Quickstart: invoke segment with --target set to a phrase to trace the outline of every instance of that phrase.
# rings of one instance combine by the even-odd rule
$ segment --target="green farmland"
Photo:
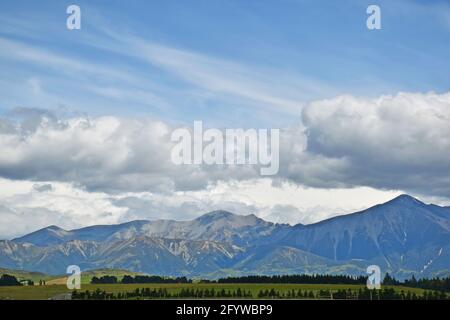
[[[83,284],[80,291],[84,291],[88,290],[92,292],[98,289],[115,294],[126,292],[131,292],[137,289],[148,288],[152,290],[162,288],[173,294],[178,293],[183,289],[205,290],[208,289],[232,291],[240,288],[241,290],[250,291],[253,298],[257,298],[260,291],[273,289],[282,293],[294,290],[311,291],[317,293],[321,290],[329,290],[333,292],[346,289],[356,290],[366,288],[362,285],[345,285],[311,284],[220,284],[214,283],[210,284],[194,283],[189,284],[94,284]],[[14,299],[23,300],[27,299],[44,300],[66,293],[70,293],[72,290],[67,289],[65,285],[46,285],[44,286],[30,286],[0,287],[0,299]],[[422,295],[425,290],[416,288],[411,288],[399,286],[385,286],[382,288],[392,288],[398,292],[402,291]]]

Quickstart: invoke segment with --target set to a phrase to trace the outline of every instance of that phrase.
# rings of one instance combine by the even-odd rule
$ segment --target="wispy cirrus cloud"
[[[185,16],[176,14],[169,5],[163,20],[159,10],[149,10],[155,3],[146,1],[144,17],[139,15],[134,4],[125,7],[118,2],[95,8],[82,0],[83,28],[79,33],[65,30],[65,4],[45,3],[26,14],[13,5],[2,7],[0,38],[0,108],[6,116],[0,118],[0,171],[2,191],[0,195],[0,235],[9,234],[10,224],[19,225],[21,234],[53,223],[69,228],[96,223],[111,223],[144,218],[190,218],[212,209],[225,209],[245,214],[253,212],[276,222],[311,222],[387,200],[401,190],[434,199],[438,203],[448,203],[450,186],[449,150],[450,106],[447,70],[448,7],[443,1],[424,5],[409,1],[382,1],[384,25],[390,32],[368,33],[364,23],[365,7],[360,4],[324,12],[312,2],[298,7],[296,2],[251,4],[236,3],[219,13],[231,19],[191,19],[219,11],[206,5],[189,12],[190,5],[179,4]],[[189,124],[198,119],[216,127],[282,127],[281,164],[278,176],[262,181],[254,167],[173,166],[170,161],[170,132],[176,126]],[[61,117],[48,110],[59,106],[78,111]],[[244,15],[237,17],[234,6],[239,6]],[[335,23],[338,16],[344,22],[331,25],[323,22]],[[396,93],[406,87],[411,93]],[[427,27],[416,21],[428,21]],[[440,93],[426,93],[430,88]]]
[[[40,41],[29,43],[4,37],[0,37],[0,47],[4,48],[0,56],[3,61],[16,61],[42,68],[32,75],[33,79],[46,79],[48,83],[59,83],[50,89],[59,101],[69,100],[76,109],[82,101],[87,105],[89,94],[97,99],[103,99],[103,103],[120,104],[126,97],[130,109],[140,105],[145,105],[158,109],[157,116],[167,117],[185,113],[186,108],[192,109],[194,114],[200,114],[204,117],[212,117],[216,114],[226,114],[230,110],[253,112],[255,119],[272,117],[288,119],[293,115],[298,116],[305,102],[318,97],[331,96],[337,92],[333,87],[322,82],[303,75],[285,70],[263,66],[247,64],[190,50],[163,44],[128,33],[112,31],[106,27],[93,27],[95,31],[73,39],[80,51],[95,50],[97,54],[95,63],[88,57],[64,50],[58,52],[39,45]],[[64,97],[63,90],[56,90],[61,86],[70,87],[78,97],[69,99]],[[100,57],[117,56],[112,63],[105,63]]]
[[[207,55],[190,50],[173,47],[142,38],[134,35],[117,32],[107,28],[101,29],[110,41],[103,39],[99,42],[92,43],[92,45],[121,54],[125,56],[137,58],[146,63],[163,70],[188,83],[211,93],[235,96],[240,99],[240,104],[245,104],[245,100],[249,100],[254,108],[267,109],[274,112],[298,115],[303,104],[307,101],[318,97],[331,96],[337,92],[336,88],[315,79],[283,70],[241,63],[226,59]]]

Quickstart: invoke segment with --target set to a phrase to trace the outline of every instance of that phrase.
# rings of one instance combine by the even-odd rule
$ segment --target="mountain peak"
[[[420,205],[424,204],[424,203],[413,197],[407,194],[402,194],[387,202],[389,203],[393,203],[410,204]]]
[[[39,246],[40,245],[44,246],[48,244],[58,244],[64,242],[66,237],[70,234],[70,232],[55,225],[53,225],[43,228],[21,237],[12,240],[21,243],[25,243],[29,242]]]
[[[223,210],[215,210],[217,211],[212,211],[204,214],[199,217],[198,219],[206,218],[209,219],[216,219],[229,218],[235,216],[236,216],[236,214]]]
[[[194,221],[204,226],[209,225],[211,226],[214,225],[214,228],[221,228],[225,226],[233,228],[245,227],[256,226],[268,226],[273,224],[260,218],[253,214],[244,215],[236,214],[227,211],[221,210],[217,210],[205,214],[195,219]]]
[[[49,225],[51,226],[46,227],[40,230],[46,230],[61,231],[67,231],[65,230],[64,229],[59,227],[60,226],[53,225]]]

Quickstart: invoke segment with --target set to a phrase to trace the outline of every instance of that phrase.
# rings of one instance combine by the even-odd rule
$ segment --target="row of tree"
[[[91,284],[114,284],[118,283],[118,280],[116,276],[110,276],[106,275],[99,278],[95,276],[91,279]]]
[[[429,279],[427,278],[421,278],[417,280],[413,274],[410,279],[406,279],[402,282],[397,280],[388,273],[384,276],[383,285],[400,285],[408,287],[425,289],[430,290],[443,291],[450,292],[450,277],[442,278],[437,277]]]
[[[238,277],[233,277],[223,278],[216,280],[201,280],[200,283],[262,283],[299,284],[364,284],[368,281],[366,276],[332,275],[307,275],[303,274],[301,275],[275,275],[271,276],[257,275]],[[184,277],[171,278],[158,276],[140,275],[132,276],[126,275],[119,281],[117,277],[107,275],[100,277],[94,277],[90,280],[92,284],[114,284],[118,283],[127,284],[137,284],[154,283],[158,284],[173,283],[192,283],[192,279]],[[401,285],[409,287],[450,292],[450,277],[444,278],[437,278],[428,279],[424,278],[417,280],[414,276],[402,282],[395,279],[387,273],[382,282],[383,285]]]
[[[218,283],[271,283],[294,284],[365,284],[368,277],[362,276],[355,277],[346,275],[318,275],[320,274],[308,275],[302,274],[300,275],[276,275],[270,276],[258,275],[254,275],[239,277],[233,277],[223,278],[216,281]]]
[[[185,277],[170,278],[158,276],[136,275],[136,276],[125,275],[120,282],[116,276],[110,276],[106,275],[99,278],[95,276],[91,279],[91,284],[114,284],[118,283],[127,284],[136,284],[155,283],[159,284],[174,283],[180,284],[181,283],[192,283],[192,280]]]
[[[232,277],[224,278],[217,280],[201,280],[202,283],[264,283],[319,284],[365,284],[368,278],[364,276],[355,277],[344,275],[285,275],[263,276],[252,275],[254,276]],[[192,279],[184,277],[170,278],[158,276],[138,275],[135,276],[125,275],[119,283],[117,276],[106,275],[101,277],[94,277],[90,280],[92,284],[112,284],[121,283],[125,284],[166,283],[192,283]],[[413,276],[409,279],[407,279],[402,282],[395,279],[387,273],[382,283],[384,285],[401,285],[410,287],[436,291],[450,292],[450,277],[442,278],[437,277],[429,279],[425,278],[417,279]],[[3,274],[0,278],[0,286],[20,286],[23,284],[18,281],[16,277],[8,274]],[[34,285],[33,281],[27,280],[27,285]],[[40,280],[38,285],[45,285],[45,281]]]
[[[27,279],[26,279],[19,281],[15,276],[7,274],[2,274],[0,277],[0,286],[18,286],[27,285],[32,286],[35,284],[33,280]],[[42,281],[41,283],[42,280],[40,280],[39,284],[41,285]],[[45,285],[45,280],[44,283]]]
[[[341,289],[336,291],[328,290],[321,290],[317,291],[307,290],[295,290],[281,291],[272,288],[258,291],[257,298],[288,299],[333,299],[356,300],[445,300],[450,299],[450,296],[443,292],[433,291],[426,291],[421,295],[408,291],[397,291],[391,288],[386,288],[382,290],[370,290],[366,288],[357,290],[347,289]],[[133,291],[120,293],[109,293],[103,290],[98,289],[92,292],[88,290],[83,292],[72,291],[72,299],[79,300],[120,300],[127,299],[190,298],[254,298],[253,294],[240,288],[234,290],[216,289],[195,289],[183,288],[176,292],[170,292],[165,288],[141,288]]]
[[[72,299],[79,300],[111,300],[132,299],[141,298],[145,299],[158,298],[234,298],[253,298],[251,291],[246,291],[239,288],[235,290],[227,290],[223,289],[219,290],[211,289],[196,289],[182,288],[176,292],[170,292],[165,288],[144,288],[140,289],[138,288],[133,291],[120,293],[109,293],[103,290],[97,289],[91,293],[88,289],[84,292],[72,291]]]
[[[391,288],[387,288],[380,290],[370,290],[365,288],[356,290],[348,289],[340,289],[336,291],[328,290],[310,291],[294,290],[283,292],[273,289],[260,290],[258,294],[258,298],[285,298],[308,299],[333,299],[356,300],[446,300],[450,298],[450,296],[443,292],[433,291],[426,291],[421,295],[408,291],[397,291]]]
[[[16,277],[11,275],[6,274],[2,274],[0,278],[0,286],[21,286],[22,284],[18,281]]]
[[[222,278],[216,281],[202,280],[202,282],[211,283],[270,283],[303,284],[366,284],[367,280],[367,276],[360,276],[356,277],[345,275],[318,275],[285,275],[263,276],[254,275],[250,276]],[[429,290],[443,291],[450,292],[450,277],[442,278],[436,277],[431,279],[423,278],[418,280],[413,276],[409,279],[402,281],[397,280],[388,273],[387,272],[382,282],[383,285],[398,285]]]

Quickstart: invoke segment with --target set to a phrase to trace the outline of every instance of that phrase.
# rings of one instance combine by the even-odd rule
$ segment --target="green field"
[[[140,289],[145,288],[166,288],[169,292],[174,293],[179,292],[182,288],[187,289],[212,289],[219,290],[223,289],[232,291],[238,288],[242,290],[251,291],[252,295],[256,298],[259,291],[272,288],[281,292],[286,292],[292,290],[305,290],[317,292],[320,290],[329,290],[336,291],[340,289],[348,289],[357,290],[366,286],[360,285],[347,285],[307,284],[208,284],[195,283],[191,284],[101,284],[97,285],[87,284],[82,285],[81,292],[86,290],[93,291],[99,289],[110,293],[129,292],[133,291],[138,288]],[[0,287],[0,299],[17,299],[21,300],[26,299],[48,299],[57,295],[72,292],[63,285],[47,285],[45,286],[4,287]],[[397,291],[407,291],[421,295],[425,290],[421,289],[396,286],[385,286],[382,288],[393,288]]]

